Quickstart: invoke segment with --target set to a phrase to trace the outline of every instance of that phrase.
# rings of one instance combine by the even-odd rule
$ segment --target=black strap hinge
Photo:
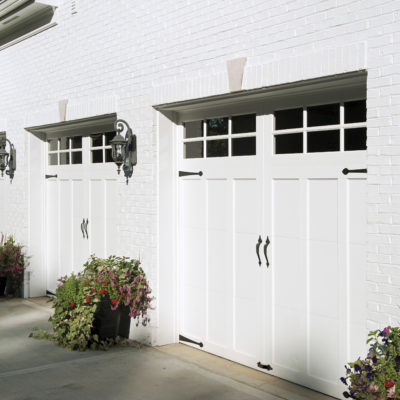
[[[201,176],[203,175],[203,171],[195,172],[179,171],[179,177],[195,175]]]
[[[179,335],[179,341],[181,341],[191,343],[197,345],[202,348],[203,347],[203,343],[201,342],[197,342],[191,339],[185,337],[181,335]]]
[[[258,368],[265,369],[269,371],[274,369],[268,364],[269,365],[263,364],[260,362],[257,363]]]

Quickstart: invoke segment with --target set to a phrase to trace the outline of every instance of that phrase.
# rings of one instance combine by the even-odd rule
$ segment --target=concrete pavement
[[[270,394],[267,386],[256,387],[242,382],[233,375],[223,374],[199,364],[174,355],[170,348],[166,351],[160,351],[156,348],[131,346],[117,346],[106,352],[98,351],[75,352],[61,348],[49,341],[33,339],[28,337],[33,327],[49,329],[51,324],[47,321],[51,312],[49,308],[31,301],[20,299],[0,299],[0,400],[93,400],[128,400],[178,400],[182,399],[233,400],[243,400],[320,399],[329,398],[303,388],[306,392],[299,393],[283,390]]]

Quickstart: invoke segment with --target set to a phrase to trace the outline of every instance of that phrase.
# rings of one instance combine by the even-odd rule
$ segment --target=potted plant
[[[368,354],[365,359],[359,359],[346,366],[346,375],[340,379],[349,388],[342,394],[346,398],[360,399],[367,400],[375,400],[400,399],[400,328],[388,326],[382,330],[378,330],[370,332],[368,342],[370,346]]]
[[[50,318],[53,328],[53,333],[41,331],[32,333],[32,337],[53,339],[60,345],[74,350],[99,349],[106,349],[112,344],[117,343],[120,337],[128,337],[131,317],[145,326],[149,320],[147,313],[151,306],[150,288],[139,261],[131,259],[112,256],[107,259],[103,259],[92,256],[84,266],[84,272],[77,274],[72,274],[59,280],[59,285],[56,290],[56,297],[53,302],[54,314]]]
[[[0,296],[3,296],[5,291],[8,296],[19,296],[23,281],[25,266],[25,258],[23,252],[23,246],[15,241],[12,235],[6,236],[2,233],[0,241]]]

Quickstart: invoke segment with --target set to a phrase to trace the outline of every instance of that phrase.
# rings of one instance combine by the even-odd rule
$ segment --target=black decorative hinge
[[[203,171],[195,172],[179,171],[179,177],[195,175],[201,176],[203,175]]]
[[[269,371],[274,369],[268,364],[268,365],[263,364],[260,362],[257,363],[258,368],[265,369]]]
[[[203,343],[202,342],[198,342],[194,341],[191,339],[185,337],[181,335],[179,335],[179,341],[181,341],[191,343],[197,345],[202,348],[203,347]]]
[[[344,168],[342,171],[343,174],[346,175],[349,173],[367,173],[367,169],[366,168],[364,169],[355,169],[351,170],[347,168]]]

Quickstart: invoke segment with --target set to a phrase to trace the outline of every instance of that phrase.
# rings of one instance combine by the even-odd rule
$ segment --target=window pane
[[[303,153],[303,133],[295,133],[292,134],[275,135],[275,154],[286,154],[299,153]]]
[[[69,149],[69,138],[67,137],[62,138],[58,139],[60,140],[60,150],[65,150]]]
[[[92,153],[92,163],[102,163],[103,161],[103,150],[101,149],[99,150],[94,150],[90,153]]]
[[[232,155],[234,156],[238,156],[255,155],[256,153],[256,138],[254,137],[247,137],[243,138],[240,138],[232,139]]]
[[[106,164],[108,162],[113,162],[112,155],[112,150],[110,149],[105,149],[105,160]]]
[[[108,132],[104,134],[105,136],[105,145],[108,146],[110,145],[110,141],[115,137],[116,133],[117,132]]]
[[[330,104],[328,105],[324,105],[309,107],[307,109],[307,126],[311,127],[315,126],[332,125],[340,123],[340,104]]]
[[[70,163],[70,156],[69,152],[62,152],[64,153],[60,153],[60,165],[66,165]]]
[[[365,128],[357,128],[355,129],[345,129],[345,133],[344,140],[345,138],[344,146],[344,150],[346,151],[357,150],[366,150],[367,146],[366,144],[367,142],[367,129]]]
[[[226,139],[224,140],[216,140],[208,141],[207,144],[207,157],[223,157],[228,156],[228,140]]]
[[[80,136],[74,136],[76,137],[71,137],[71,148],[74,149],[78,149],[82,148],[82,137]]]
[[[345,123],[349,123],[364,122],[366,121],[366,101],[364,100],[359,100],[361,101],[356,101],[348,102],[344,103],[344,107]]]
[[[308,152],[319,152],[340,151],[340,130],[332,130],[330,131],[326,131],[308,132],[307,141],[308,148]]]
[[[82,164],[82,153],[81,151],[77,151],[75,152],[71,152],[71,164]]]
[[[184,146],[184,158],[203,158],[203,143],[202,141],[200,142],[195,142],[185,143]]]
[[[102,142],[102,134],[93,134],[95,135],[91,135],[91,143],[92,147],[98,147],[103,145]]]
[[[303,108],[297,108],[295,109],[277,111],[274,113],[275,119],[275,129],[277,130],[288,129],[303,128]]]
[[[189,138],[202,137],[203,135],[203,121],[195,121],[191,122],[186,122],[185,125],[185,138]]]
[[[228,134],[228,118],[216,118],[208,120],[207,121],[207,136],[225,135]]]
[[[49,154],[48,157],[48,165],[58,165],[58,154],[56,153],[52,154]]]
[[[251,132],[255,132],[256,130],[256,117],[255,113],[250,115],[245,115],[232,117],[232,133],[234,134]]]
[[[48,140],[49,145],[48,150],[51,151],[57,151],[58,149],[58,139],[50,139],[52,140]]]

